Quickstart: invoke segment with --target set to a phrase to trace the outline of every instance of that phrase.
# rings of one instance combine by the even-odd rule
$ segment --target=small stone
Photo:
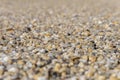
[[[112,74],[109,79],[111,80],[120,80],[120,79],[118,79],[118,77],[116,75]]]
[[[71,67],[71,71],[70,69],[71,74],[75,74],[77,71],[75,67]]]
[[[98,79],[96,80],[106,80],[106,77],[104,76],[98,76]]]
[[[65,72],[67,68],[66,67],[62,67],[59,71],[60,73]]]
[[[85,74],[87,75],[85,76],[89,78],[93,76],[94,76],[94,70],[89,70],[91,71],[87,71]]]
[[[39,75],[34,75],[33,78],[34,80],[38,80],[39,79]]]
[[[3,59],[4,62],[7,62],[9,59],[8,55],[7,57],[6,55]]]
[[[26,64],[30,69],[32,67],[32,63],[31,62],[27,62]]]
[[[85,67],[83,66],[85,65],[81,62],[77,65],[81,68]]]
[[[77,80],[77,77],[75,76],[70,78],[68,79],[70,80]]]
[[[21,65],[25,65],[24,64],[23,60],[18,60],[17,64]]]
[[[17,69],[15,67],[13,67],[7,70],[10,72],[17,72]]]
[[[13,28],[9,28],[7,29],[6,30],[6,31],[11,32],[15,31],[14,30]]]
[[[47,78],[43,76],[44,77],[41,76],[36,79],[38,80],[47,80]]]
[[[96,59],[99,61],[103,60],[104,57],[101,55]]]
[[[69,66],[73,66],[74,64],[75,63],[71,62],[70,61]]]
[[[92,62],[95,62],[97,58],[95,57],[97,56],[89,56],[89,60]]]
[[[58,63],[56,63],[54,69],[54,71],[59,72],[59,71],[61,67],[62,66]]]
[[[4,71],[5,70],[0,70],[0,76],[2,76]]]
[[[62,78],[65,78],[66,76],[66,72],[62,72],[61,75]]]
[[[90,36],[91,34],[89,30],[87,30],[81,33],[83,34],[81,35],[86,36]]]
[[[88,56],[87,55],[83,55],[82,58],[83,60],[87,61],[88,60]]]

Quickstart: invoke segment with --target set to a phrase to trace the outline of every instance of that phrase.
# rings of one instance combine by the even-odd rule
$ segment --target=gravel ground
[[[0,0],[0,80],[120,80],[120,5],[120,0]]]

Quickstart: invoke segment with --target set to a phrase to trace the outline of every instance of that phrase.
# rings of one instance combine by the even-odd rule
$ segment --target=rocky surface
[[[118,0],[98,0],[100,1],[94,0],[58,0],[60,1],[54,0],[0,0],[0,80],[120,80],[120,7],[119,9],[120,1]]]

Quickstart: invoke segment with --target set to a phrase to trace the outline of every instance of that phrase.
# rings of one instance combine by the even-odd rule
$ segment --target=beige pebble
[[[65,72],[67,68],[66,67],[62,67],[59,71],[60,73]]]
[[[89,71],[88,71],[85,73],[88,78],[92,77],[93,75],[94,77],[95,69],[92,67],[90,67]]]
[[[17,72],[19,70],[17,68],[13,67],[7,70],[10,72]]]
[[[97,58],[95,57],[97,56],[89,56],[89,60],[92,62],[95,62]]]
[[[0,69],[0,76],[3,74],[4,70]]]
[[[56,72],[60,72],[59,71],[61,67],[62,66],[58,63],[56,63],[54,69]]]
[[[75,74],[77,71],[75,67],[71,67],[71,71],[70,69],[71,74]]]
[[[112,74],[109,79],[111,80],[120,80],[120,79],[118,79],[118,77],[116,75]]]
[[[66,76],[66,72],[62,72],[61,75],[62,78],[65,78]]]
[[[98,79],[96,80],[106,80],[106,77],[104,76],[98,76]]]
[[[84,70],[85,69],[81,68],[80,67],[79,72],[84,72]]]
[[[104,57],[101,55],[96,59],[99,61],[103,60]]]
[[[88,60],[88,56],[87,55],[83,55],[82,58],[82,59],[87,61]]]
[[[89,30],[87,30],[81,33],[83,34],[81,35],[86,36],[90,36],[91,34]]]
[[[71,62],[70,61],[69,66],[73,66],[74,64],[75,63]]]
[[[81,68],[85,67],[83,66],[85,65],[81,62],[77,65]]]
[[[20,65],[23,65],[24,64],[23,60],[18,60],[18,62],[16,62]]]
[[[38,80],[39,79],[39,75],[34,75],[33,78],[34,80]]]

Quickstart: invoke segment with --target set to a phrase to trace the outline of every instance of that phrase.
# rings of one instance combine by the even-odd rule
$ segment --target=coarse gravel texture
[[[0,80],[120,80],[120,5],[120,0],[0,0]]]

